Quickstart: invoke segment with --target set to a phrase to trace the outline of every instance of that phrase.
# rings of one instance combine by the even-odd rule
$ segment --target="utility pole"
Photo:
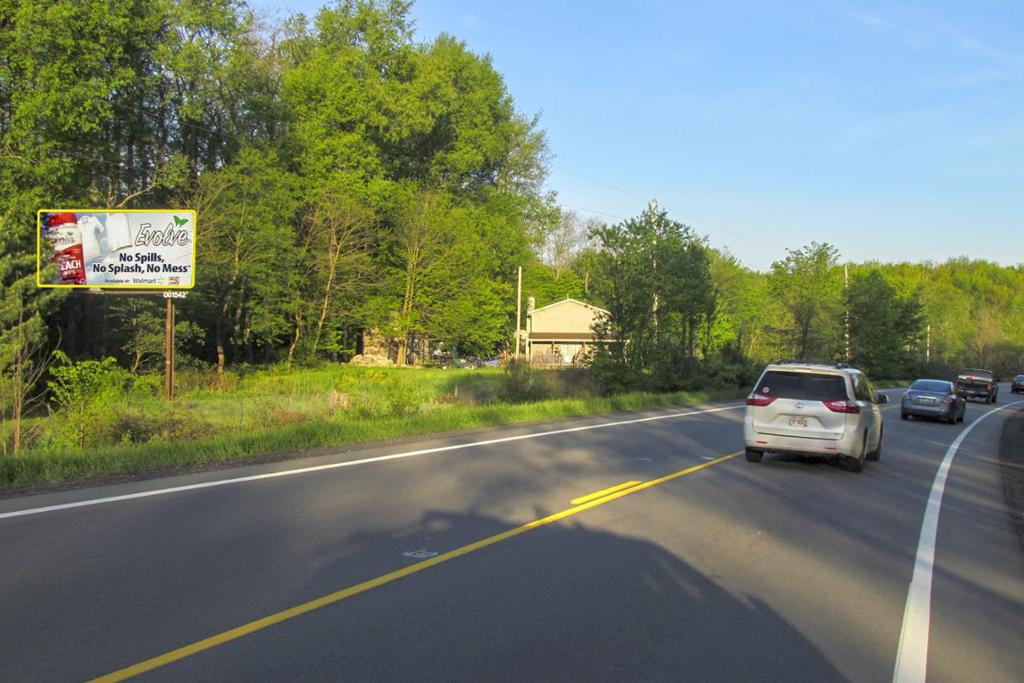
[[[535,309],[535,297],[531,296],[527,298],[527,318],[524,335],[526,343],[526,350],[527,362],[532,365],[532,358],[533,358],[531,341],[532,325],[532,315]]]
[[[522,277],[522,267],[518,266],[517,285],[516,318],[515,330],[514,353],[514,358],[517,362],[520,357],[520,336],[521,314]]]
[[[850,357],[850,319],[848,294],[849,282],[849,265],[844,263],[844,289],[847,294],[845,308],[845,328],[844,332],[845,352],[845,361],[849,363]]]
[[[651,215],[652,226],[655,230],[655,234],[654,252],[652,262],[652,269],[655,275],[654,283],[655,289],[653,294],[652,315],[654,330],[654,337],[656,342],[658,335],[658,297],[657,288],[659,284],[656,277],[657,273],[657,226],[655,222],[658,207],[656,199],[652,198],[649,203],[649,208]]]
[[[926,362],[930,364],[931,360],[931,326],[928,322],[926,330]]]

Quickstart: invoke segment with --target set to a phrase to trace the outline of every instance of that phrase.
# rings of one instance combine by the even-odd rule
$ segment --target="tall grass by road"
[[[309,448],[334,447],[407,436],[662,406],[691,404],[743,395],[738,388],[664,394],[638,393],[603,396],[586,371],[538,371],[523,367],[508,369],[442,369],[368,368],[336,365],[313,369],[289,370],[283,367],[230,373],[221,377],[205,372],[179,373],[178,398],[170,404],[159,397],[160,377],[133,378],[114,367],[104,390],[82,401],[86,420],[67,421],[59,411],[32,421],[29,447],[17,457],[0,458],[0,487],[18,487],[38,483],[160,471],[280,454],[282,458]]]

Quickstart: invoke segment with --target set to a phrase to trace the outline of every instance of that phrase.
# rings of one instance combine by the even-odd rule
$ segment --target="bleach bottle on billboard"
[[[86,275],[81,231],[75,214],[67,212],[49,214],[46,219],[46,238],[54,249],[53,261],[59,266],[59,283],[82,285],[86,284]]]

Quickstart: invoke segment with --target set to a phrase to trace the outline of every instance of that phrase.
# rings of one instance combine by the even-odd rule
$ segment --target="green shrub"
[[[542,400],[550,397],[551,391],[550,385],[546,380],[545,375],[524,363],[514,362],[507,366],[497,393],[498,400],[513,403],[529,402]]]
[[[51,444],[60,450],[71,448],[81,449],[96,442],[107,426],[113,404],[122,399],[133,377],[116,364],[116,359],[109,357],[99,361],[73,361],[59,349],[55,354],[57,362],[49,369],[53,379],[47,384],[52,393],[52,402],[58,405],[58,419],[50,421]]]

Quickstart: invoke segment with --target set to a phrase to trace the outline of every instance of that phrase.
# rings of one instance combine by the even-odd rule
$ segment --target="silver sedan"
[[[957,395],[954,384],[950,381],[927,379],[918,379],[912,383],[908,390],[903,395],[901,406],[901,418],[906,420],[912,417],[923,417],[943,420],[951,424],[963,421],[966,408],[966,401],[964,397]]]

